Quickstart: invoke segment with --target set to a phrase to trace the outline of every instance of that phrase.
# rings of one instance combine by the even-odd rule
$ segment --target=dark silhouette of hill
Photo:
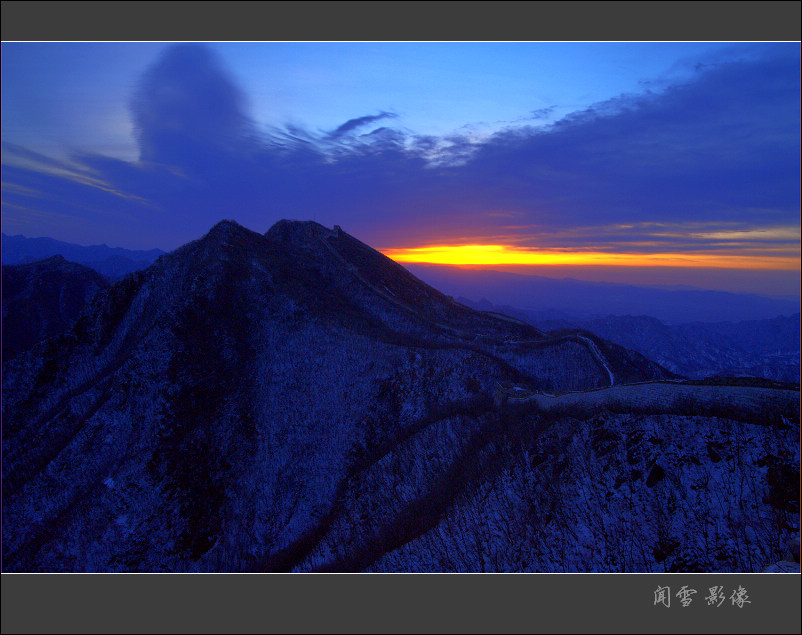
[[[4,362],[27,350],[42,340],[63,333],[75,322],[87,301],[98,291],[108,286],[106,280],[92,269],[68,262],[62,257],[57,255],[38,262],[21,265],[3,265],[2,270],[2,358]]]

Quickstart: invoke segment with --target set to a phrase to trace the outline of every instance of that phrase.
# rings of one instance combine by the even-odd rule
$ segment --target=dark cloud
[[[351,119],[338,127],[335,131],[331,133],[331,138],[337,138],[347,134],[374,122],[384,119],[397,117],[397,114],[383,111],[376,115],[368,115]]]
[[[142,161],[128,162],[97,155],[74,156],[72,167],[86,179],[28,163],[4,169],[4,181],[11,184],[3,196],[20,214],[33,209],[40,219],[76,219],[76,231],[104,233],[85,240],[110,242],[130,246],[172,248],[203,233],[220,218],[232,218],[262,232],[279,218],[314,218],[329,225],[338,224],[377,247],[495,237],[533,247],[664,249],[666,245],[693,247],[714,244],[707,236],[720,227],[798,226],[799,192],[799,53],[787,57],[759,58],[702,68],[683,84],[640,95],[624,96],[571,115],[547,127],[511,127],[486,138],[474,133],[441,138],[419,137],[384,125],[363,135],[352,133],[396,115],[385,112],[351,119],[329,134],[288,126],[256,132],[241,94],[205,46],[181,45],[168,49],[140,81],[131,108]],[[690,222],[703,224],[707,233],[690,231]]]
[[[244,97],[222,69],[214,55],[207,47],[197,44],[182,44],[168,48],[154,65],[147,70],[139,83],[131,102],[131,114],[142,161],[182,165],[192,165],[210,154],[215,158],[222,153],[235,153],[244,150],[243,144],[253,137],[253,125],[245,114]]]
[[[530,116],[531,119],[546,119],[550,117],[556,109],[556,106],[547,107],[531,111]]]

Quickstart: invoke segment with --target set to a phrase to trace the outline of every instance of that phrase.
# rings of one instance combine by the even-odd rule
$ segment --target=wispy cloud
[[[338,127],[331,133],[331,137],[335,139],[383,119],[398,117],[396,113],[381,112],[376,115],[368,115],[351,119]]]

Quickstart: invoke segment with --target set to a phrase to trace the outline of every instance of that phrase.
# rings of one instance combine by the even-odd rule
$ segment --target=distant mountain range
[[[157,258],[165,253],[159,249],[145,250],[129,250],[121,248],[113,248],[106,245],[84,246],[59,241],[49,238],[27,238],[21,235],[9,236],[3,233],[1,237],[2,241],[2,264],[7,265],[34,262],[60,254],[68,261],[85,265],[111,280],[149,266]]]
[[[695,378],[718,376],[736,377],[741,376],[759,377],[782,382],[798,383],[800,379],[800,314],[752,321],[667,325],[650,316],[608,316],[582,320],[554,311],[529,311],[515,307],[494,305],[485,299],[478,302],[460,297],[456,300],[475,309],[510,315],[523,320],[544,331],[558,331],[562,329],[581,329],[640,353],[679,375]]]
[[[667,324],[684,324],[692,322],[713,322],[757,320],[792,315],[801,311],[799,298],[762,296],[696,289],[687,286],[659,287],[646,287],[534,276],[447,266],[410,263],[404,267],[425,282],[451,296],[468,298],[473,302],[485,299],[494,304],[512,306],[539,313],[550,312],[559,319],[582,320],[610,316],[644,315],[654,317]],[[2,234],[2,265],[34,262],[56,255],[93,269],[111,281],[145,268],[166,252],[158,249],[131,250],[104,245],[82,246],[46,238],[32,238]]]
[[[546,333],[518,318],[470,309],[426,284],[405,269],[343,231],[310,222],[280,221],[262,235],[225,220],[198,239],[113,283],[95,291],[77,316],[3,364],[2,561],[3,571],[758,571],[798,557],[798,480],[799,391],[784,388],[686,381],[644,356],[582,329]],[[74,277],[61,260],[11,267],[8,316],[16,299],[56,309]],[[27,309],[17,321],[50,314]]]
[[[583,320],[610,315],[645,315],[654,317],[667,324],[683,324],[691,322],[716,322],[754,320],[800,313],[799,299],[794,300],[708,290],[668,289],[562,279],[438,265],[408,264],[407,268],[421,279],[453,297],[465,297],[475,302],[484,298],[495,305],[508,305],[531,311],[549,310],[564,313],[571,319]]]

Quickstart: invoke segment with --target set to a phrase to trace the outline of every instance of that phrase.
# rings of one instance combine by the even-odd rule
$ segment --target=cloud
[[[482,193],[488,192],[496,205],[530,208],[541,221],[558,226],[631,220],[662,219],[674,220],[735,218],[746,220],[754,216],[754,208],[775,209],[788,220],[798,207],[799,133],[799,58],[749,61],[719,66],[698,74],[693,80],[657,94],[624,96],[570,116],[544,130],[521,128],[501,132],[484,144],[464,170],[465,181],[475,184],[471,195],[480,197],[483,207],[491,203]]]
[[[197,44],[182,44],[168,48],[161,57],[142,77],[131,101],[131,113],[141,161],[188,166],[193,165],[210,155],[215,158],[224,153],[229,154],[245,150],[244,144],[254,135],[253,124],[245,114],[244,97],[220,66],[218,61],[207,47]]]
[[[376,247],[418,246],[458,241],[476,243],[493,236],[523,247],[658,251],[670,245],[690,250],[723,249],[737,231],[737,242],[758,245],[790,235],[772,229],[799,226],[799,56],[754,57],[703,67],[683,82],[654,92],[622,96],[544,126],[515,126],[489,136],[457,134],[445,138],[427,137],[386,126],[355,135],[370,125],[397,117],[387,112],[351,118],[331,132],[316,132],[290,125],[258,130],[248,113],[246,99],[206,46],[184,44],[169,48],[143,75],[130,105],[141,160],[124,161],[97,154],[74,155],[70,171],[59,171],[44,160],[4,167],[4,204],[34,210],[65,233],[70,215],[76,220],[72,231],[94,241],[133,247],[172,248],[203,233],[220,218],[232,218],[262,232],[280,218],[314,219],[329,225],[337,224]]]
[[[550,106],[548,107],[542,108],[531,111],[529,118],[534,119],[547,119],[553,114],[556,109],[556,106]]]
[[[331,133],[331,137],[336,139],[374,122],[384,119],[397,117],[397,114],[383,111],[376,115],[368,115],[351,119],[338,127],[335,131]]]

